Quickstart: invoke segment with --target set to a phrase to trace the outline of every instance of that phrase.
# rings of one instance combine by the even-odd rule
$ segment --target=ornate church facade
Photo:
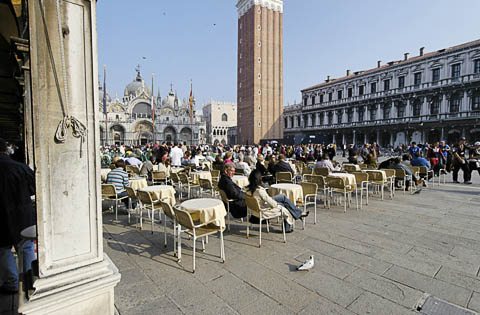
[[[197,115],[195,108],[195,99],[193,99],[193,120],[191,120],[190,109],[187,100],[181,101],[172,87],[166,97],[162,98],[159,92],[155,98],[151,90],[144,81],[137,66],[137,77],[125,87],[123,98],[121,100],[116,96],[113,100],[107,95],[106,107],[108,112],[103,114],[103,91],[100,91],[99,109],[101,113],[100,124],[101,144],[106,145],[119,144],[123,143],[129,145],[142,145],[147,143],[178,142],[185,142],[190,145],[202,144],[206,142],[206,125],[201,114]],[[108,135],[104,131],[108,129]]]

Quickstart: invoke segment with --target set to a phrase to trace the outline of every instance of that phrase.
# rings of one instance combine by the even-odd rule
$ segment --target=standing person
[[[175,167],[180,167],[182,163],[182,158],[184,154],[181,148],[181,144],[179,143],[175,143],[170,152],[170,157],[172,166]]]
[[[8,154],[8,148],[5,140],[0,138],[0,218],[0,291],[4,293],[11,294],[18,292],[18,272],[13,254],[10,248],[14,247],[17,253],[22,249],[24,253],[24,271],[30,270],[32,261],[35,260],[34,246],[32,241],[25,242],[23,249],[20,248],[21,236],[20,234],[22,230],[34,224],[35,220],[35,214],[31,199],[31,196],[35,194],[35,182],[33,170],[23,163],[12,160]]]
[[[446,171],[449,172],[450,172],[451,168],[451,159],[452,161],[451,149],[449,145],[448,144],[447,145],[445,140],[441,140],[440,145],[440,155],[443,165],[446,165]]]
[[[475,142],[474,146],[469,152],[469,163],[470,171],[477,170],[480,176],[480,142],[478,141],[476,142]]]
[[[408,150],[409,150],[409,155],[411,161],[415,155],[415,153],[420,152],[420,148],[417,146],[416,142],[412,142],[411,145]]]
[[[140,170],[140,176],[144,176],[148,178],[146,179],[151,182],[152,180],[152,174],[154,167],[154,165],[156,161],[156,158],[153,154],[142,166]]]
[[[465,141],[465,137],[461,136],[459,142],[454,148],[452,161],[453,167],[453,182],[458,184],[458,173],[460,169],[463,171],[464,184],[472,184],[471,180],[471,173],[466,158],[465,154],[466,148]]]

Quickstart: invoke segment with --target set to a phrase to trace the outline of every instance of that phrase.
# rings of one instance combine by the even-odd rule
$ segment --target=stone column
[[[356,142],[356,131],[354,130],[352,131],[353,135],[353,143],[355,146]]]
[[[343,132],[342,134],[342,144],[345,144],[346,140],[345,134]]]
[[[369,132],[365,131],[364,134],[364,144],[367,143],[368,143],[368,138],[367,133]]]
[[[353,122],[358,122],[358,107],[355,106],[353,109]]]
[[[390,133],[390,138],[389,142],[390,140],[390,145],[393,146],[394,144],[394,132],[390,132],[389,135]]]
[[[63,111],[58,96],[42,21],[39,1],[29,1],[28,11],[30,39],[32,110],[32,116],[25,119],[33,121],[33,142],[36,185],[38,272],[33,283],[34,290],[29,292],[27,300],[19,305],[19,313],[28,314],[114,314],[114,287],[120,280],[120,274],[112,262],[103,252],[102,220],[99,151],[100,140],[99,131],[98,90],[96,20],[96,2],[87,0],[60,1],[63,35],[58,32],[56,0],[44,0],[47,25],[56,69],[65,106]],[[77,118],[86,127],[84,140],[72,136],[72,128],[67,129],[64,142],[54,141],[57,126],[66,115]],[[62,62],[60,37],[64,39],[64,68]],[[19,298],[23,301],[25,295],[22,291]]]
[[[379,146],[380,142],[380,130],[377,130],[376,133],[376,142]]]
[[[423,100],[421,115],[428,115],[429,113],[428,106],[428,102],[427,97],[424,97],[424,102]]]
[[[447,112],[447,99],[446,94],[443,94],[442,97],[442,99],[440,107],[440,114],[443,114]]]

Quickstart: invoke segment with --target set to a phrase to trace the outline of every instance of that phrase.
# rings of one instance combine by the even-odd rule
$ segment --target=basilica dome
[[[131,96],[129,95],[137,96],[137,94],[142,94],[140,93],[145,92],[148,96],[152,96],[151,91],[145,83],[141,76],[139,69],[137,69],[137,75],[135,79],[125,87],[125,96]]]

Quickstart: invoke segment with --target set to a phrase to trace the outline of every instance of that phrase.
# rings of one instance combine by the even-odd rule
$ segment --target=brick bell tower
[[[238,142],[242,144],[258,144],[261,139],[274,139],[283,138],[282,116],[283,112],[283,0],[239,0],[237,4],[238,14],[238,47],[237,88],[237,126]]]

